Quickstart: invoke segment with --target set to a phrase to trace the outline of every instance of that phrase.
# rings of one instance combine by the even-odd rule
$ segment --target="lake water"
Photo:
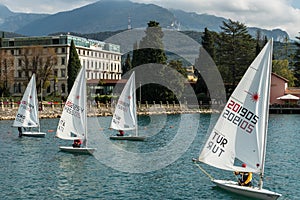
[[[109,129],[110,117],[89,118],[89,136],[90,146],[98,148],[94,156],[84,155],[75,155],[58,151],[58,145],[70,145],[72,141],[65,141],[54,137],[58,119],[41,119],[41,130],[48,133],[45,138],[19,138],[16,128],[11,127],[13,121],[0,121],[1,132],[0,137],[0,175],[1,179],[0,190],[0,199],[148,199],[215,199],[230,200],[247,199],[224,191],[214,186],[206,175],[201,172],[191,161],[192,157],[197,157],[207,136],[206,132],[211,122],[215,121],[217,115],[188,114],[180,115],[139,116],[140,134],[151,134],[147,141],[143,142],[117,141],[109,141],[108,136],[116,133]],[[300,115],[270,115],[265,174],[264,188],[283,194],[280,199],[300,199],[300,170],[298,169],[300,161],[300,135],[299,131],[300,125]],[[223,178],[235,180],[232,172],[226,172],[201,164],[215,178]],[[196,126],[196,134],[193,134]]]

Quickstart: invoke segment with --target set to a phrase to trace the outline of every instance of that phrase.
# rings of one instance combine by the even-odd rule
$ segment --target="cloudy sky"
[[[247,26],[254,26],[267,29],[272,29],[279,28],[287,31],[292,38],[300,35],[300,0],[132,0],[133,2],[146,3],[153,3],[166,8],[170,8],[181,9],[186,11],[211,14],[227,18],[244,23]],[[99,0],[0,0],[1,3],[5,5],[11,10],[15,12],[38,13],[55,13],[67,10],[69,10],[98,1]]]

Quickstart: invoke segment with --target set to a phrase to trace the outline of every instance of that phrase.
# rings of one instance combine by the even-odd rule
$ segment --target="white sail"
[[[57,128],[56,136],[62,139],[68,140],[81,139],[85,140],[87,136],[86,125],[87,120],[86,101],[86,88],[85,69],[86,68],[82,67],[74,83],[66,102]]]
[[[199,160],[205,163],[221,169],[230,170],[249,171],[257,173],[262,173],[263,169],[268,116],[270,81],[272,61],[272,50],[273,42],[271,39],[252,63],[231,96],[228,101],[199,156]],[[247,164],[247,168],[242,168],[234,165],[235,158],[236,158]]]
[[[135,72],[133,72],[126,84],[118,100],[113,117],[111,123],[110,127],[116,130],[137,130],[137,124],[136,103],[136,97],[135,76]]]
[[[16,117],[13,124],[14,127],[37,127],[39,126],[38,105],[36,86],[35,74],[33,74],[29,83],[28,84],[21,101],[19,107]]]

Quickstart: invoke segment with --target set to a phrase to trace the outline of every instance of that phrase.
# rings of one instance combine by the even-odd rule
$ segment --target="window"
[[[18,59],[18,66],[22,66],[22,59]]]
[[[61,87],[62,93],[65,93],[66,91],[66,87],[64,83],[62,83]]]
[[[22,71],[20,69],[18,72],[18,77],[21,78],[22,78]]]
[[[58,70],[54,70],[54,76],[58,77]]]
[[[54,44],[59,44],[59,39],[53,39],[52,42]]]
[[[61,49],[63,54],[64,52],[65,54],[65,48],[64,47]]]
[[[61,65],[65,65],[65,57],[62,57],[61,60]]]
[[[14,86],[14,93],[21,93],[21,83],[15,83]]]
[[[65,69],[61,69],[61,77],[66,77],[66,70]]]

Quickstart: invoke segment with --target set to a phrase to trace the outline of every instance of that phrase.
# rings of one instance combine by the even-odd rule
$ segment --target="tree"
[[[293,83],[297,80],[294,75],[292,71],[292,70],[289,69],[289,64],[288,60],[284,59],[286,60],[273,60],[272,63],[272,72],[273,72],[289,80],[289,86],[293,87],[295,84]]]
[[[125,61],[122,67],[122,74],[125,74],[126,72],[131,70],[132,68],[132,66],[130,58],[130,54],[127,54],[126,60]]]
[[[139,62],[140,58],[140,51],[139,46],[137,41],[135,44],[134,42],[133,49],[132,60],[131,64],[133,68],[134,67],[138,66],[140,61]]]
[[[182,61],[178,60],[172,60],[168,63],[168,67],[175,69],[175,70],[181,74],[186,78],[187,78],[187,69],[183,67]]]
[[[172,101],[176,100],[176,97],[174,95],[174,91],[177,95],[177,98],[181,98],[183,92],[185,88],[185,81],[187,78],[187,69],[184,67],[183,66],[182,61],[178,60],[171,60],[166,67],[162,68],[165,70],[163,74],[168,74],[169,77],[173,77],[168,80],[170,86],[171,84],[172,88],[172,91],[168,90],[165,91],[166,100]],[[179,72],[184,78],[178,76],[177,72]],[[177,71],[170,70],[168,69],[171,68]]]
[[[53,71],[54,67],[57,63],[57,56],[54,48],[45,48],[41,46],[30,46],[28,47],[24,47],[21,52],[21,56],[19,61],[21,65],[20,64],[21,68],[25,73],[25,78],[27,78],[27,82],[25,83],[24,81],[24,85],[27,85],[31,77],[30,78],[30,73],[35,73],[36,75],[37,91],[41,90],[41,88],[44,88],[48,86],[47,84],[55,72]]]
[[[296,86],[300,86],[300,44],[297,40],[295,43],[297,48],[294,59],[293,70],[295,78],[296,78],[295,83]],[[296,39],[300,40],[300,36],[297,36]]]
[[[68,78],[67,83],[68,92],[69,94],[72,88],[78,73],[81,67],[81,65],[78,54],[77,53],[75,45],[73,39],[71,42],[69,58],[68,62],[67,71]]]
[[[9,96],[9,91],[10,85],[13,85],[14,81],[14,61],[13,57],[9,51],[5,50],[0,50],[0,95],[3,96]]]
[[[149,63],[166,64],[167,58],[165,53],[163,44],[162,39],[164,35],[164,34],[158,22],[152,21],[150,21],[147,28],[145,32],[146,34],[142,39],[139,44],[140,45],[135,44],[135,48],[134,46],[135,51],[133,51],[133,67],[139,66],[140,65]]]
[[[219,35],[218,40],[218,47],[217,54],[218,60],[216,61],[221,73],[224,80],[229,86],[227,89],[229,94],[231,93],[255,57],[255,42],[252,38],[250,34],[248,33],[247,28],[244,24],[239,22],[235,22],[229,19],[228,23],[223,20],[223,26],[221,26],[222,31]]]
[[[54,49],[52,48],[51,48],[46,51],[48,52],[46,56],[44,56],[44,58],[45,60],[42,68],[38,68],[37,73],[39,75],[41,82],[41,86],[44,90],[45,89],[50,85],[50,81],[54,79],[54,80],[58,77],[55,77],[54,70],[54,66],[57,65],[57,57]],[[55,80],[54,83],[55,84]],[[54,86],[55,89],[55,85]]]
[[[261,31],[258,29],[256,33],[256,49],[255,47],[256,51],[255,55],[258,55],[262,49],[262,45],[261,44],[262,38]]]
[[[167,64],[167,58],[165,53],[163,44],[162,39],[164,35],[163,31],[158,22],[154,21],[150,21],[145,31],[145,35],[139,43],[135,43],[134,46],[132,62],[132,66],[135,67],[145,64]],[[156,84],[150,84],[142,86],[143,93],[142,100],[145,101],[158,101],[167,99],[170,92],[163,86]],[[165,71],[163,66],[160,71],[156,71],[154,76],[158,75],[162,77],[163,80],[163,75]]]
[[[202,45],[203,47],[208,53],[212,58],[214,61],[216,58],[216,52],[215,43],[215,39],[217,35],[215,32],[210,31],[206,28],[205,27],[204,34],[202,37]]]

